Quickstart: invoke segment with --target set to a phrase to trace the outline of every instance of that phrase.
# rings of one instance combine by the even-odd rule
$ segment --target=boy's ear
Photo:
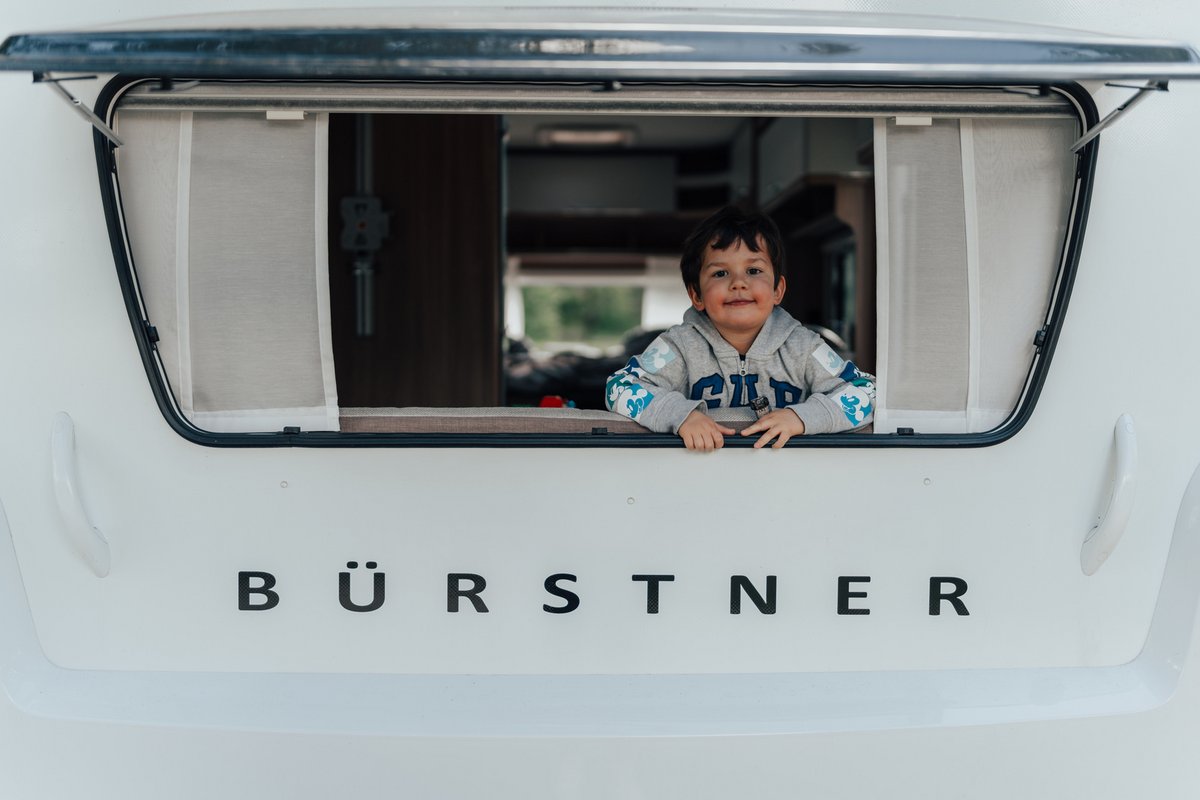
[[[773,294],[775,305],[780,305],[786,291],[786,277],[780,276]]]
[[[694,308],[698,311],[704,311],[704,304],[702,299],[698,290],[691,286],[687,286],[687,292]]]

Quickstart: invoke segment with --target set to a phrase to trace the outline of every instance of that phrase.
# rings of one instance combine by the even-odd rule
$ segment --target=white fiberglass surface
[[[1078,546],[1088,518],[1078,511],[1099,486],[1078,485],[1070,506],[1040,496],[1051,465],[1036,467],[987,451],[885,451],[864,465],[856,451],[819,454],[728,452],[706,458],[676,451],[597,451],[584,467],[561,451],[285,451],[239,460],[240,451],[201,452],[205,481],[142,474],[128,461],[98,475],[95,460],[112,444],[77,419],[80,482],[112,545],[112,573],[95,581],[58,536],[20,541],[33,560],[29,591],[40,637],[52,661],[71,668],[316,672],[643,674],[1062,666],[1119,664],[1137,654],[1146,628],[1126,610],[1094,622],[1075,602],[1091,587],[1078,571]],[[941,594],[962,581],[965,616],[947,599],[930,615],[930,582],[937,576]],[[649,612],[651,586],[637,575],[659,575],[657,611]],[[880,513],[865,513],[857,492],[865,485]],[[770,608],[759,609],[737,575],[753,586]],[[645,477],[670,471],[670,480],[656,484]],[[763,492],[790,499],[777,505],[763,500]],[[730,476],[712,476],[715,465],[733,470]],[[740,597],[740,613],[731,613],[731,594]],[[141,485],[140,499],[123,485]],[[1002,504],[995,492],[1020,499]]]
[[[1188,216],[1197,168],[1181,156],[1200,120],[1197,89],[1175,86],[1102,135],[1100,167],[1078,282],[1042,399],[1026,429],[1004,445],[976,450],[687,454],[681,451],[604,451],[582,468],[563,451],[211,451],[187,443],[168,429],[150,395],[116,283],[96,191],[90,134],[60,101],[20,76],[5,75],[0,88],[11,123],[2,159],[10,191],[3,198],[0,336],[4,350],[4,456],[0,460],[6,701],[0,704],[2,784],[14,796],[259,796],[285,785],[296,796],[385,787],[442,795],[613,795],[808,791],[859,796],[951,794],[966,785],[975,797],[1192,795],[1198,701],[1194,668],[1177,672],[1194,641],[1194,557],[1181,534],[1196,512],[1182,502],[1200,453],[1186,401],[1200,389],[1187,365],[1198,336],[1192,281],[1195,239]],[[961,670],[972,715],[947,714],[943,696],[919,694],[919,675],[899,680],[908,722],[942,729],[881,731],[884,702],[871,693],[856,725],[827,722],[853,704],[796,716],[827,735],[726,736],[770,730],[763,717],[731,716],[699,738],[625,724],[616,737],[562,741],[553,737],[570,704],[598,697],[570,686],[548,697],[541,738],[492,738],[461,716],[453,739],[329,734],[420,732],[421,704],[386,719],[370,716],[372,681],[436,667],[456,673],[662,673],[699,654],[690,671],[789,672],[800,695],[807,677],[841,671],[838,681],[894,670]],[[76,420],[78,472],[86,511],[112,544],[112,572],[97,579],[64,538],[50,482],[50,429],[60,409]],[[1133,515],[1116,551],[1090,579],[1078,567],[1082,540],[1109,500],[1114,422],[1127,411],[1136,419],[1141,470]],[[1117,9],[1020,3],[979,12],[1078,27],[1200,38],[1200,19],[1179,1],[1148,15]],[[375,612],[348,612],[339,602],[337,573],[372,559],[388,576],[386,604]],[[288,736],[317,684],[303,677],[327,669],[357,698],[349,712],[324,704],[326,735]],[[746,574],[762,589],[768,574],[777,575],[777,613],[729,615],[729,576]],[[446,612],[445,579],[451,571],[485,575],[490,613]],[[237,610],[237,571],[275,571],[281,604],[267,612]],[[965,579],[970,616],[927,614],[928,578],[939,574]],[[93,20],[100,11],[39,6],[7,10],[6,31]],[[1055,705],[1106,676],[1143,691],[1131,701]],[[547,614],[546,576],[576,574],[580,609],[564,616]],[[978,688],[992,670],[1023,687],[1021,715],[1011,715]],[[839,576],[871,576],[863,603],[871,615],[836,614]],[[230,671],[260,671],[261,688],[283,687],[263,706],[252,690],[227,703]],[[645,613],[645,588],[631,574],[672,573],[658,616]],[[171,725],[95,725],[149,708]],[[1175,635],[1162,652],[1144,644],[1161,619]],[[179,674],[212,693],[179,697],[169,679]],[[531,696],[565,686],[534,675],[524,679]],[[1102,90],[1102,111],[1126,93]],[[736,684],[708,684],[714,697]]]
[[[103,581],[83,580],[59,538],[39,534],[52,523],[48,505],[17,507],[14,534],[40,639],[52,661],[68,667],[117,669],[497,673],[693,673],[1112,665],[1133,658],[1142,644],[1156,585],[1129,575],[1125,592],[1063,568],[1078,561],[1078,540],[1104,506],[1112,426],[1120,413],[1133,412],[1153,454],[1156,433],[1176,424],[1126,382],[1085,397],[1104,363],[1167,372],[1171,353],[1115,340],[1103,320],[1162,305],[1162,293],[1136,283],[1106,315],[1101,284],[1123,281],[1127,260],[1087,256],[1064,338],[1034,420],[1015,440],[980,450],[725,452],[704,458],[676,451],[483,451],[205,450],[174,439],[151,403],[112,278],[100,210],[77,189],[92,154],[45,94],[30,104],[75,166],[30,189],[63,209],[82,233],[59,245],[38,271],[16,269],[17,292],[55,298],[54,361],[14,359],[38,395],[14,401],[14,414],[29,421],[12,443],[43,459],[51,409],[68,411],[76,419],[84,497],[112,537],[114,573]],[[1177,474],[1149,485],[1132,523],[1164,532],[1183,481]],[[488,611],[446,609],[448,575],[480,575]],[[353,604],[366,605],[375,572],[386,575],[386,602],[371,613],[346,609],[337,583],[352,561]],[[268,573],[278,584],[278,607],[240,610],[239,579],[249,593],[267,579],[239,573]],[[965,617],[947,600],[929,614],[931,578],[957,579],[967,585]],[[1106,254],[1131,245],[1114,227],[1093,224],[1089,252]],[[1123,147],[1118,128],[1112,135],[1124,157],[1105,162],[1100,175],[1125,175],[1131,158],[1154,159],[1145,148]],[[1127,555],[1153,576],[1165,539],[1161,532]],[[563,615],[544,610],[565,600],[544,586],[553,574],[580,597],[579,608]],[[767,596],[774,575],[777,613],[761,613],[744,584]],[[647,614],[648,574],[662,575],[660,613]],[[15,238],[17,250],[44,251],[43,239]],[[743,600],[743,613],[730,614],[731,589]],[[33,472],[17,472],[14,486],[34,480]]]
[[[820,732],[996,723],[1145,711],[1164,702],[1174,693],[1194,622],[1197,590],[1187,577],[1200,555],[1200,470],[1191,481],[1176,520],[1169,567],[1161,589],[1150,634],[1141,653],[1130,663],[1113,668],[894,670],[761,675],[509,676],[273,674],[64,670],[45,660],[29,617],[11,549],[0,550],[0,573],[4,578],[0,621],[9,633],[0,678],[10,699],[22,710],[56,718],[105,719],[155,724],[214,725],[237,729],[418,735],[465,735],[710,734]],[[0,533],[8,537],[8,526],[0,508]]]

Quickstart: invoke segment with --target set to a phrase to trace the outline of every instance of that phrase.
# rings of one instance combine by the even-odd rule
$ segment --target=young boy
[[[710,450],[722,447],[725,436],[736,433],[705,415],[704,408],[753,407],[759,419],[741,432],[743,436],[761,434],[753,447],[782,447],[792,436],[843,431],[863,426],[871,420],[875,395],[874,378],[838,356],[823,340],[778,307],[785,293],[783,246],[778,229],[766,215],[727,207],[704,221],[685,241],[681,262],[682,277],[692,303],[681,324],[662,333],[645,352],[609,378],[606,388],[606,406],[656,432],[677,433],[689,449]]]

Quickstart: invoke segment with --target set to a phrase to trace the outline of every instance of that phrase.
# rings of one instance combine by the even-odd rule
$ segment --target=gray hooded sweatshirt
[[[744,357],[721,336],[707,315],[689,307],[682,324],[665,331],[646,350],[609,378],[606,387],[607,408],[659,433],[675,433],[688,415],[695,409],[748,407],[756,397],[765,396],[771,409],[791,408],[804,423],[806,434],[838,432],[860,427],[871,421],[875,396],[874,378],[839,356],[815,333],[803,327],[783,309],[775,307]]]

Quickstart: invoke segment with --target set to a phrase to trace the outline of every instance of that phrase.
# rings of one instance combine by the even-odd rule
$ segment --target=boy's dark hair
[[[747,211],[734,206],[727,206],[709,217],[697,226],[684,242],[680,265],[683,281],[689,289],[699,292],[699,277],[705,250],[709,245],[718,250],[727,249],[739,239],[753,252],[759,252],[758,240],[761,236],[774,270],[774,286],[778,286],[780,280],[784,275],[784,254],[780,232],[774,222],[767,215],[754,211]]]

